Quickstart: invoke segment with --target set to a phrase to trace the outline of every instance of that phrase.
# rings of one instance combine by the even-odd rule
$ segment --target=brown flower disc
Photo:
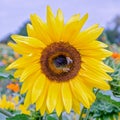
[[[60,42],[55,42],[57,43],[53,43],[47,46],[42,52],[40,60],[42,72],[44,73],[49,80],[60,82],[69,80],[75,77],[78,73],[80,69],[81,62],[81,58],[79,53],[73,46],[68,43]]]

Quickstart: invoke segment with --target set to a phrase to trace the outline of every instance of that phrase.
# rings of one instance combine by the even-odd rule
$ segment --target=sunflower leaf
[[[120,109],[120,101],[116,102],[118,101],[112,99],[111,96],[102,94],[103,93],[98,93],[97,98],[98,99],[104,101],[117,108]]]

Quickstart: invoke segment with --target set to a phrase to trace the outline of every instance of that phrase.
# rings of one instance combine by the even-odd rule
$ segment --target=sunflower
[[[88,18],[88,14],[86,14],[82,17],[78,14],[74,15],[68,20],[66,24],[64,23],[64,19],[62,11],[59,8],[55,17],[51,9],[48,5],[47,10],[47,21],[43,22],[41,18],[35,14],[30,15],[31,24],[27,23],[27,30],[28,36],[12,35],[12,39],[17,43],[8,43],[14,50],[23,56],[17,60],[7,67],[7,69],[17,69],[13,76],[20,77],[20,82],[23,82],[21,90],[21,94],[26,93],[24,104],[28,106],[35,103],[36,105],[36,110],[40,110],[40,113],[43,115],[45,112],[50,113],[55,110],[58,116],[60,115],[62,111],[66,111],[68,114],[72,108],[75,112],[80,113],[80,103],[84,105],[87,108],[89,108],[96,98],[93,92],[93,88],[98,88],[104,90],[109,90],[110,88],[106,81],[107,80],[113,80],[106,72],[113,72],[113,69],[103,63],[104,59],[112,54],[111,52],[105,49],[107,45],[103,43],[96,40],[103,30],[103,28],[100,28],[98,24],[93,25],[85,30],[80,30]]]

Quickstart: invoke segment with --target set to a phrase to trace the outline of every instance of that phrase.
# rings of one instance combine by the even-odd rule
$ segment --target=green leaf
[[[9,75],[4,73],[0,73],[0,79],[8,78]]]
[[[10,74],[0,73],[0,80],[3,79],[13,79],[14,77]]]
[[[14,76],[10,74],[9,74],[8,78],[10,79],[14,79]]]
[[[5,120],[30,120],[28,115],[22,114],[18,114],[20,115],[17,115],[13,117],[8,118]]]
[[[53,116],[47,116],[47,120],[58,120]]]
[[[97,95],[97,99],[101,100],[106,102],[119,109],[120,111],[120,101],[118,102],[112,99],[111,98],[109,95],[105,95],[101,93],[98,93]]]
[[[119,120],[118,115],[118,114],[120,111],[120,101],[115,101],[117,100],[112,99],[110,95],[108,95],[104,94],[100,92],[98,93],[97,94],[97,98],[95,102],[92,106],[90,110],[89,118],[93,117],[95,120],[113,120],[114,117],[114,120]]]

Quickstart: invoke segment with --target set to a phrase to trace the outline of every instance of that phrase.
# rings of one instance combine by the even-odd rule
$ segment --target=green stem
[[[86,107],[83,107],[80,115],[79,120],[82,120],[82,116],[84,112],[85,108]]]
[[[87,120],[89,116],[90,110],[89,108],[86,113],[86,118],[83,120]]]
[[[9,112],[0,108],[0,113],[1,113],[8,117],[12,117],[13,115]]]
[[[59,120],[62,120],[62,112],[60,116],[59,115]]]
[[[101,89],[97,89],[95,93],[96,96],[97,94],[100,90]]]

